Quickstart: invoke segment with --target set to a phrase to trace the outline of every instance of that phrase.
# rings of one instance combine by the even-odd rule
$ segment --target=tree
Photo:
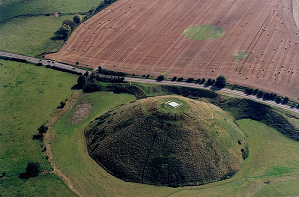
[[[157,81],[162,81],[166,78],[162,75],[161,75],[157,77]]]
[[[176,78],[178,77],[174,76],[171,81],[176,81],[178,79]]]
[[[188,78],[186,82],[191,83],[194,81],[194,78]]]
[[[43,124],[43,125],[38,128],[39,134],[43,134],[47,132],[48,131],[48,127]]]
[[[204,77],[201,81],[201,85],[202,84],[205,82],[205,78]]]
[[[23,179],[27,179],[31,177],[35,177],[38,176],[38,175],[40,171],[40,166],[38,162],[28,162],[27,165],[26,172],[24,173],[20,173],[19,177]]]
[[[219,88],[224,88],[226,85],[227,80],[226,79],[223,75],[219,75],[221,76],[217,77],[216,81],[215,86]]]
[[[246,94],[248,95],[252,95],[253,93],[253,89],[251,88],[247,88],[245,91]]]
[[[103,70],[101,66],[98,67],[98,72],[99,74],[103,74]]]
[[[282,99],[282,98],[278,96],[275,101],[277,104],[281,103]]]
[[[287,97],[285,97],[282,102],[282,104],[287,104],[289,100],[289,98]]]
[[[198,84],[202,81],[201,80],[199,77],[196,81],[197,85]]]
[[[71,29],[72,32],[75,28],[77,26],[75,25],[77,24],[72,21],[67,19],[63,21],[62,24],[63,26],[64,24],[69,26]]]
[[[77,24],[80,24],[82,21],[82,15],[77,14],[73,17],[73,21]]]
[[[86,77],[81,75],[81,76],[78,77],[77,83],[79,88],[83,88],[85,86],[86,82],[87,82]]]
[[[213,84],[213,80],[210,78],[209,78],[206,85],[209,86]]]
[[[70,26],[66,24],[62,24],[62,26],[58,29],[59,30],[55,32],[56,37],[60,38],[58,39],[63,39],[67,38],[70,34],[72,30]]]
[[[183,77],[181,77],[176,80],[179,82],[183,81]]]
[[[258,99],[259,98],[262,98],[264,94],[264,92],[263,91],[259,91],[257,94]]]

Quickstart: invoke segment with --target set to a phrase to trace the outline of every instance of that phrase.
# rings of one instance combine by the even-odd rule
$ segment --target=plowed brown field
[[[96,68],[100,65],[105,68],[129,73],[157,75],[163,74],[169,76],[203,78],[216,77],[221,74],[227,77],[229,82],[258,88],[289,96],[295,98],[299,97],[299,31],[294,21],[293,14],[292,0],[149,0],[120,0],[79,26],[67,42],[58,53],[49,55],[46,57],[59,61],[74,64],[78,61],[81,65]],[[188,27],[203,24],[216,25],[226,31],[224,36],[211,40],[193,40],[185,37],[183,33]],[[245,52],[248,56],[238,60],[233,54]]]

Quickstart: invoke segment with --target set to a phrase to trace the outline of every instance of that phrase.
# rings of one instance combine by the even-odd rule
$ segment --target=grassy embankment
[[[86,124],[97,115],[103,113],[115,105],[116,98],[122,95],[115,95],[111,93],[101,92],[99,93],[86,94],[83,98],[98,94],[102,96],[97,101],[98,109],[89,115],[88,118],[77,125],[71,125],[70,122],[78,107],[78,104],[68,113],[64,117],[60,119],[54,130],[54,137],[51,141],[51,145],[54,149],[53,153],[56,159],[56,164],[59,168],[69,179],[72,183],[72,185],[80,194],[88,196],[181,196],[197,196],[201,194],[205,196],[215,196],[219,195],[232,196],[243,196],[249,194],[254,194],[258,196],[267,195],[299,195],[299,189],[296,187],[299,182],[299,157],[297,153],[299,150],[299,143],[284,136],[275,130],[262,123],[247,119],[242,119],[237,121],[241,129],[249,136],[249,145],[250,153],[237,174],[230,179],[201,186],[177,188],[161,187],[125,182],[112,176],[108,173],[89,157],[86,147],[83,131]],[[80,105],[91,103],[87,100],[81,99]],[[152,95],[156,94],[161,95],[163,92],[155,93],[151,91]],[[243,112],[231,111],[234,113],[242,114]],[[147,86],[148,92],[153,87]],[[67,132],[65,128],[69,128]]]
[[[63,42],[62,40],[51,40],[55,33],[61,25],[63,20],[68,19],[72,21],[73,13],[89,11],[92,6],[97,7],[100,1],[94,0],[81,1],[79,0],[65,0],[61,1],[57,0],[49,1],[44,0],[38,1],[26,1],[16,0],[10,1],[6,0],[1,2],[0,11],[0,50],[26,55],[31,56],[36,56],[39,54],[46,52],[55,52],[62,46]],[[69,15],[65,15],[57,18],[53,16],[55,12],[64,13],[72,13]],[[29,16],[17,17],[21,15],[37,15],[35,16]],[[51,16],[42,16],[49,13]]]
[[[72,193],[60,179],[54,175],[43,174],[38,177],[24,181],[18,178],[19,173],[24,172],[28,161],[39,162],[43,170],[52,170],[46,159],[38,140],[32,140],[32,135],[37,134],[37,129],[52,115],[59,103],[68,97],[72,93],[71,88],[76,82],[76,76],[69,74],[27,64],[0,60],[0,147],[0,174],[5,173],[5,177],[0,179],[0,194],[4,196],[31,195],[62,194],[66,194],[71,195]]]

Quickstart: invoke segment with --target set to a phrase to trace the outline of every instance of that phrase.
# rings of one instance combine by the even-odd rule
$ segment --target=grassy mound
[[[89,125],[85,132],[89,154],[94,159],[108,171],[112,174],[122,179],[130,181],[150,184],[174,186],[193,185],[198,185],[227,178],[239,169],[242,163],[242,155],[241,150],[246,143],[244,141],[244,135],[233,122],[233,119],[228,114],[212,104],[193,100],[179,96],[161,96],[144,99],[121,106],[99,117]],[[174,109],[165,103],[169,101],[174,101],[182,105]]]
[[[212,25],[201,25],[197,26],[194,26],[189,28],[184,31],[184,35],[189,38],[197,40],[209,40],[217,38],[223,36],[225,33],[225,31],[219,27]]]

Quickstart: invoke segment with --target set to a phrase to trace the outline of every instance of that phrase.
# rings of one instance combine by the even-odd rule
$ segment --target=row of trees
[[[282,98],[282,97],[276,95],[278,94],[274,93],[269,93],[262,91],[258,89],[246,88],[245,93],[245,94],[250,95],[256,95],[257,98],[261,98],[265,100],[271,100],[276,102],[277,103],[287,104],[289,102],[289,98],[287,97]],[[299,108],[299,104],[297,107]]]
[[[217,80],[209,78],[206,83],[206,86],[210,86],[214,85],[219,88],[224,88],[226,85],[227,81],[225,77],[221,75],[215,79]],[[192,83],[194,82],[198,84],[204,84],[206,80],[205,79],[205,78],[200,79],[199,77],[196,81],[194,78],[189,78],[185,81],[188,83]],[[181,78],[183,77],[177,78],[175,75],[171,80],[172,81],[176,81],[181,82],[185,79]],[[162,75],[159,75],[156,80],[158,81],[162,81],[166,78]]]

